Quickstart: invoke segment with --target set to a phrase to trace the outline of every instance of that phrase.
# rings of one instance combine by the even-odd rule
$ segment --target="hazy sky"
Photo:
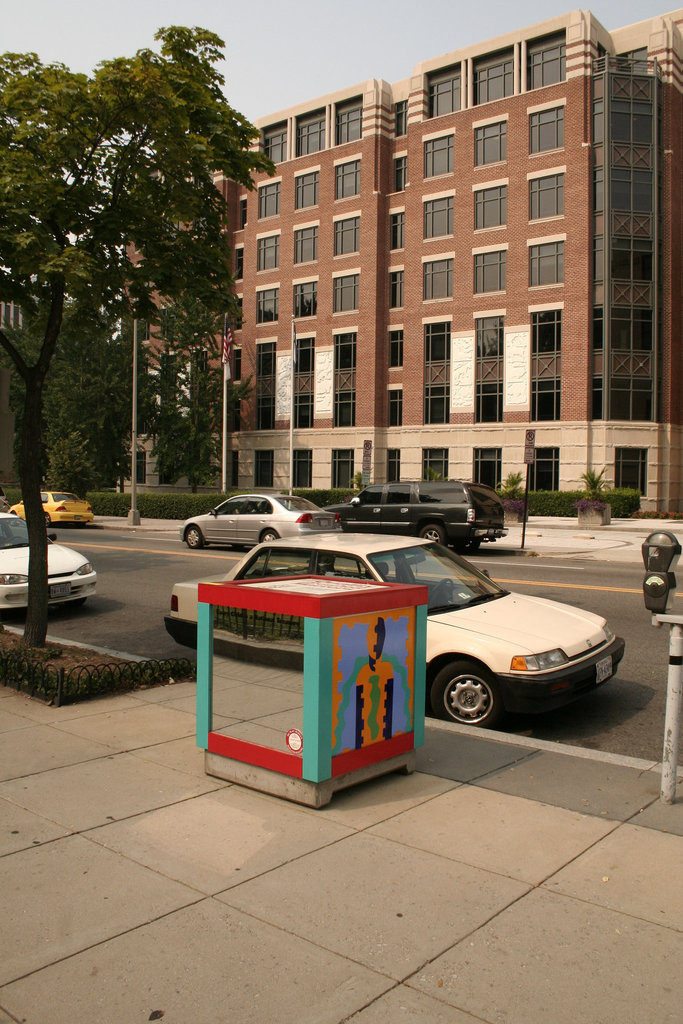
[[[100,60],[131,55],[138,49],[152,46],[156,29],[171,24],[198,25],[216,32],[225,42],[225,92],[230,103],[251,120],[373,77],[395,82],[409,77],[416,63],[573,9],[570,1],[484,0],[483,4],[464,0],[429,0],[428,4],[407,0],[217,0],[11,0],[0,0],[0,51],[36,52],[44,62],[59,61],[76,71],[90,72]],[[589,8],[608,31],[676,8],[650,0],[596,0]]]

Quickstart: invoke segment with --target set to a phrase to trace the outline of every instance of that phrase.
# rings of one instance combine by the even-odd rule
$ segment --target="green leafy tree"
[[[30,538],[29,599],[23,642],[34,647],[44,644],[47,625],[47,548],[40,494],[44,386],[64,328],[68,322],[80,323],[101,308],[153,321],[158,297],[171,300],[189,291],[215,313],[236,311],[231,272],[232,260],[224,227],[228,204],[215,183],[215,174],[253,188],[252,172],[274,168],[263,154],[249,148],[258,131],[229,105],[223,93],[224,81],[216,66],[223,56],[221,38],[200,28],[171,27],[157,32],[161,52],[140,49],[133,57],[102,62],[90,76],[74,73],[61,64],[43,65],[35,54],[0,55],[0,300],[20,305],[27,333],[40,344],[32,355],[0,328],[0,344],[25,387],[18,467]]]
[[[89,442],[78,429],[54,442],[49,455],[49,479],[52,489],[72,492],[83,498],[94,476],[94,466],[89,451]]]
[[[223,380],[219,338],[223,322],[191,296],[185,296],[177,303],[164,309],[162,320],[163,343],[157,354],[157,410],[152,419],[154,442],[152,451],[161,478],[174,482],[185,477],[193,493],[203,484],[213,484],[220,473],[222,450]],[[235,383],[227,381],[227,421],[232,422],[231,411],[235,402],[247,396],[250,390],[250,381]]]

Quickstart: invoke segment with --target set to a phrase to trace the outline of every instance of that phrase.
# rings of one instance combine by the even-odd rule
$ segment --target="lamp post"
[[[138,354],[137,331],[137,317],[133,322],[133,369],[132,392],[132,430],[131,453],[131,505],[127,520],[130,525],[140,525],[140,517],[137,507],[136,479],[137,475],[137,368]]]

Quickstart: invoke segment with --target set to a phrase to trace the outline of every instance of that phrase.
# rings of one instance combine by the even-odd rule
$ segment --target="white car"
[[[602,617],[558,602],[508,592],[463,559],[436,543],[417,539],[346,533],[262,543],[249,553],[226,575],[210,580],[249,579],[308,574],[426,585],[429,592],[427,634],[427,708],[437,717],[468,725],[494,727],[505,712],[540,712],[561,706],[588,692],[613,675],[625,649],[624,640],[615,637]],[[196,647],[197,581],[175,584],[171,599],[171,614],[165,617],[167,631],[179,643]]]
[[[294,537],[322,531],[333,531],[341,529],[339,516],[321,509],[303,497],[292,495],[239,494],[231,497],[208,513],[192,517],[184,522],[180,529],[180,538],[191,548],[201,548],[208,544],[232,544],[252,546],[262,541],[273,540],[282,537]]]
[[[0,611],[9,609],[26,607],[28,602],[28,575],[29,549],[28,530],[24,520],[14,515],[2,513],[0,517]],[[48,601],[50,605],[68,602],[80,604],[95,593],[97,575],[91,563],[81,554],[74,550],[55,543],[48,538]]]

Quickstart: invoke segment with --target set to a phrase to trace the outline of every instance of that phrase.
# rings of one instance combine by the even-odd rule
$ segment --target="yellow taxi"
[[[91,505],[84,499],[80,499],[72,493],[60,491],[41,491],[41,497],[45,518],[46,526],[63,523],[72,523],[83,525],[94,522],[94,516]],[[9,512],[25,520],[24,502],[22,501],[10,507]]]

